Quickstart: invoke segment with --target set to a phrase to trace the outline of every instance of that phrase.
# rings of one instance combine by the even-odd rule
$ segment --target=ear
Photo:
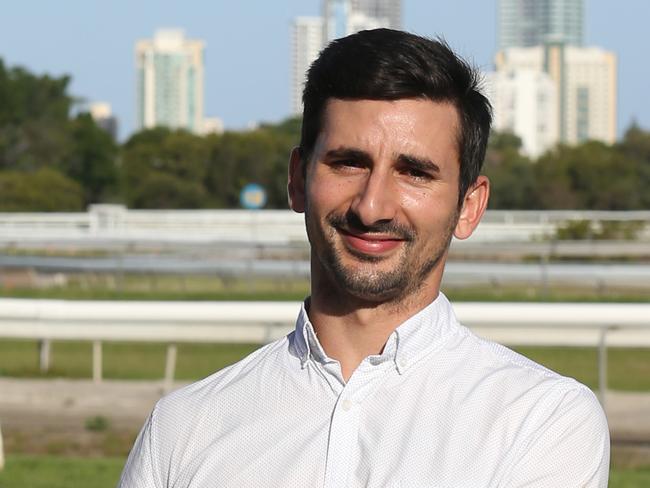
[[[288,177],[288,195],[289,205],[292,210],[298,213],[304,213],[305,209],[305,172],[303,168],[302,159],[300,148],[294,147],[291,153],[289,164]]]
[[[459,218],[454,232],[454,236],[459,239],[466,239],[471,236],[473,232],[478,225],[486,209],[489,196],[489,181],[487,177],[481,175],[477,179],[475,183],[469,188],[463,200]]]

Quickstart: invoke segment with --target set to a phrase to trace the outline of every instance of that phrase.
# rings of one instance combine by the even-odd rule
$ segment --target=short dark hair
[[[490,102],[480,91],[481,78],[478,71],[454,53],[444,40],[434,40],[398,30],[384,29],[362,31],[333,41],[320,54],[309,69],[303,95],[304,105],[300,149],[304,165],[309,160],[321,128],[325,105],[330,98],[343,99],[397,100],[407,98],[423,98],[438,102],[450,102],[457,108],[461,127],[458,136],[460,163],[459,205],[470,185],[476,181],[483,163],[492,117]]]

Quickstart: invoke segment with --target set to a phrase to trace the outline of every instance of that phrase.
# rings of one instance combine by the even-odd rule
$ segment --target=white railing
[[[245,241],[249,242],[274,243],[306,242],[303,216],[287,210],[130,210],[120,205],[92,205],[88,212],[68,213],[0,213],[0,242],[28,241],[33,239],[130,240],[156,241],[175,240],[186,242],[215,241],[230,242]],[[580,220],[624,222],[628,221],[645,222],[645,226],[639,233],[641,239],[650,239],[650,211],[500,211],[492,210],[487,212],[472,241],[512,241],[523,242],[553,235],[558,225],[570,221]]]
[[[93,342],[92,366],[94,382],[102,381],[102,341],[133,341],[167,343],[164,385],[168,390],[173,382],[177,351],[176,344],[186,342],[266,343],[291,332],[300,303],[290,302],[127,302],[0,299],[0,337],[41,340],[40,357],[41,368],[47,370],[50,360],[50,340],[84,340]],[[650,304],[510,303],[457,303],[454,307],[460,321],[473,329],[479,329],[482,336],[505,344],[528,345],[598,346],[599,395],[604,407],[607,381],[607,347],[650,347]],[[0,471],[3,463],[2,437],[0,431]]]
[[[164,383],[171,386],[174,375],[177,343],[265,343],[283,336],[292,330],[299,307],[296,302],[130,302],[0,299],[0,337],[41,340],[41,369],[49,368],[49,343],[53,340],[81,340],[93,342],[93,379],[99,383],[102,378],[102,341],[134,341],[168,343]],[[607,347],[650,347],[650,304],[568,303],[479,303],[461,302],[453,306],[460,321],[486,338],[509,345],[582,346],[599,346],[599,391],[602,399],[606,389],[606,367]]]

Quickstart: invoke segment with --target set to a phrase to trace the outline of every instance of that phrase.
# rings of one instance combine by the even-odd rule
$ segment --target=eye
[[[334,160],[330,162],[330,166],[337,170],[346,171],[354,170],[364,168],[366,166],[363,161],[352,159],[340,159],[338,160]]]
[[[411,178],[420,181],[429,181],[433,179],[432,175],[425,171],[420,170],[416,168],[407,167],[402,170],[402,173]]]

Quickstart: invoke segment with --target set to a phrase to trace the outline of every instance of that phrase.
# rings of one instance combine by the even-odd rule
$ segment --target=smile
[[[366,254],[381,254],[386,253],[396,248],[405,241],[403,239],[393,236],[374,233],[351,233],[337,227],[337,230],[345,244],[352,250],[358,252]]]

